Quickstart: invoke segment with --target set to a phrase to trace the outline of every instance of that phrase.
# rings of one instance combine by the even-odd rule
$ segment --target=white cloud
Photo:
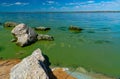
[[[52,1],[45,1],[49,4],[54,4],[56,2]]]
[[[109,9],[113,10],[111,9],[116,9],[120,7],[120,1],[116,0],[117,1],[102,1],[98,3],[93,3],[84,5],[83,7],[90,8],[97,9],[100,10],[98,9],[105,10],[111,10]]]
[[[0,5],[5,6],[12,6],[14,4],[7,3],[3,3]]]
[[[21,5],[23,3],[19,2],[17,2],[13,4],[17,5]]]
[[[3,3],[0,5],[5,6],[9,6],[18,5],[22,6],[30,4],[29,3],[17,2],[13,3]]]
[[[71,10],[80,10],[78,11],[83,10],[120,10],[120,0],[109,1],[105,1],[97,2],[97,3],[93,0],[88,0],[90,1],[80,2],[76,2],[66,3],[65,6],[69,6]]]
[[[71,2],[69,3],[64,4],[66,5],[79,5],[79,3],[75,2]]]
[[[94,1],[90,0],[92,1],[87,1],[87,3],[94,3],[96,1]]]
[[[96,1],[91,0],[90,1],[80,2],[74,2],[66,3],[66,5],[74,5],[78,6],[79,5],[91,4],[95,2]]]
[[[55,1],[50,0],[52,1],[47,1],[44,3],[41,4],[44,5],[53,5],[57,4],[58,6],[59,3]]]

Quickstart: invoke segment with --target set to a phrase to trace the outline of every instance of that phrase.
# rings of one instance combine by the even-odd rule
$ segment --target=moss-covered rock
[[[19,25],[15,22],[6,22],[2,25],[5,27],[16,27],[14,26]]]
[[[82,28],[75,26],[71,26],[70,25],[69,30],[74,31],[75,31],[79,32],[83,30]]]
[[[47,31],[51,29],[52,28],[46,27],[36,27],[33,29],[43,31]]]
[[[42,34],[38,34],[37,39],[40,40],[44,40],[53,41],[54,40],[53,36],[46,35]]]

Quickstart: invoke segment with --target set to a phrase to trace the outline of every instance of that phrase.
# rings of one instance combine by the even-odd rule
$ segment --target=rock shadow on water
[[[45,59],[44,63],[48,66],[52,65],[51,64],[49,60],[49,57],[47,55],[43,54],[41,55],[43,55]]]
[[[46,55],[42,53],[42,54],[45,59],[45,61],[43,62],[46,66],[46,70],[43,64],[42,66],[42,62],[40,61],[39,60],[39,64],[41,64],[42,68],[45,69],[46,74],[48,75],[50,79],[57,79],[55,75],[53,73],[49,67],[51,64],[49,60],[49,57]]]

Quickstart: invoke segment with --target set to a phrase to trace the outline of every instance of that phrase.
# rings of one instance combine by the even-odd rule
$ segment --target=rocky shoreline
[[[10,75],[9,76],[10,70],[14,65],[18,64],[21,60],[19,59],[18,59],[11,59],[7,60],[0,60],[0,79],[9,79]],[[66,79],[75,79],[77,79],[73,77],[64,71],[63,70],[62,68],[58,69],[55,69],[53,72],[53,73],[57,78],[58,79],[65,79],[65,78],[62,77],[68,77]]]
[[[112,77],[111,77],[98,73],[91,73],[89,72],[85,69],[81,67],[77,68],[75,71],[71,71],[67,68],[54,67],[52,68],[48,67],[50,66],[49,62],[50,63],[45,57],[45,55],[43,55],[40,49],[36,49],[31,55],[27,57],[22,60],[18,59],[1,60],[0,61],[0,79],[17,79],[15,78],[20,79],[37,79],[35,78],[40,79],[117,79]],[[79,70],[79,74],[78,72]]]
[[[88,74],[90,75],[86,74],[86,75],[82,73],[81,74],[78,72],[79,73],[75,72],[70,72],[69,70],[65,71],[64,72],[64,68],[59,67],[55,67],[57,68],[54,68],[54,70],[52,70],[54,75],[58,78],[56,79],[65,79],[64,77],[68,77],[66,79],[80,79],[84,78],[80,75],[83,75],[84,77],[88,77],[88,79],[92,77],[92,79],[117,79],[115,78],[109,77],[102,74],[94,74],[96,73],[92,74]],[[6,60],[0,60],[0,79],[9,79],[10,75],[9,76],[10,70],[14,65],[18,64],[21,60],[19,59],[18,59],[10,59]],[[75,75],[77,78],[74,78]]]
[[[2,60],[0,60],[0,79],[77,79],[73,77],[66,73],[64,69],[60,68],[58,68],[60,69],[56,68],[53,70],[52,71],[49,67],[49,61],[45,58],[40,49],[36,49],[31,55],[27,57],[22,60],[18,59]]]

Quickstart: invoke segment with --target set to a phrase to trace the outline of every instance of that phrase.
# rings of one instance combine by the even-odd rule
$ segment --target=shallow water
[[[42,26],[51,27],[51,30],[47,32],[42,32],[36,31],[39,33],[48,34],[54,36],[55,40],[56,41],[39,41],[29,46],[23,48],[18,46],[14,43],[13,43],[9,41],[13,38],[10,32],[12,28],[5,28],[4,29],[2,25],[0,25],[0,58],[8,59],[9,58],[23,58],[31,54],[33,50],[37,49],[35,48],[40,48],[43,52],[45,54],[48,56],[52,65],[73,67],[75,68],[79,66],[83,66],[84,67],[90,71],[94,71],[103,73],[109,75],[119,77],[120,75],[120,61],[119,63],[120,57],[120,17],[120,13],[0,13],[0,22],[3,23],[7,21],[14,21],[20,23],[24,23],[31,27],[35,27]],[[84,30],[80,32],[72,32],[68,30],[69,25],[74,25],[83,28]]]

